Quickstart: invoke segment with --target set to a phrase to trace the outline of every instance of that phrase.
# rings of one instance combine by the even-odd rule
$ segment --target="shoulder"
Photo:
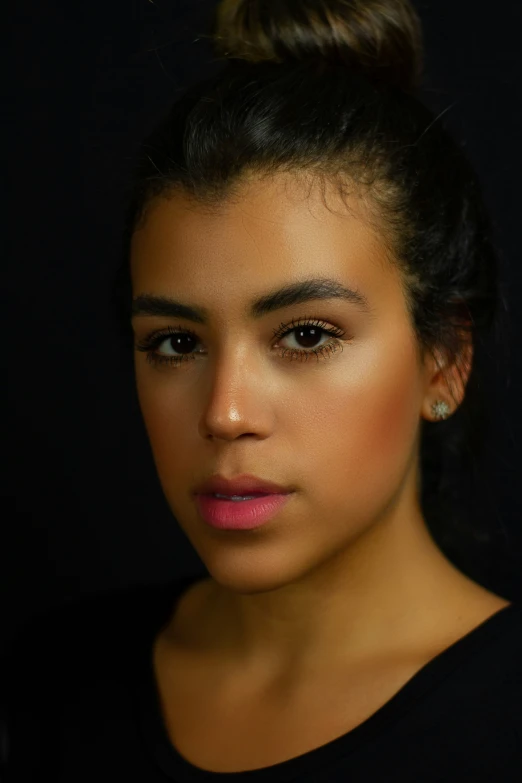
[[[495,614],[486,624],[490,623],[491,633],[484,650],[484,657],[497,665],[497,672],[502,682],[507,686],[516,686],[515,691],[522,705],[522,605],[513,602]]]
[[[470,633],[463,637],[457,646],[459,654],[454,657],[456,667],[448,682],[448,686],[453,682],[455,693],[461,704],[477,710],[476,721],[484,720],[489,726],[493,715],[498,728],[511,722],[519,728],[509,729],[516,732],[522,742],[522,606],[514,602],[503,607],[487,618]]]
[[[452,605],[449,641],[457,643],[455,653],[449,657],[456,662],[461,661],[472,668],[475,661],[477,669],[485,668],[486,672],[485,678],[500,685],[503,679],[515,678],[519,682],[522,675],[522,605],[488,590],[479,584],[466,579],[466,588],[456,595]],[[449,644],[450,651],[454,644]]]
[[[477,766],[477,779],[515,780],[519,778],[522,761],[520,750],[522,743],[522,606],[511,604],[489,618],[477,632],[463,641],[464,654],[460,660],[456,659],[456,667],[447,681],[439,702],[445,714],[451,715],[452,733]]]
[[[522,605],[517,602],[513,602],[483,589],[477,600],[469,604],[468,611],[462,611],[460,616],[462,624],[460,646],[465,657],[468,649],[477,660],[477,666],[484,665],[487,660],[492,664],[490,671],[496,681],[500,678],[516,677],[520,679],[522,672]],[[502,662],[502,666],[492,666],[496,662]]]

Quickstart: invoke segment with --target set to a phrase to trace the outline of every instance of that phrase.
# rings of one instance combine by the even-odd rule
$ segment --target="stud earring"
[[[447,402],[438,400],[432,404],[431,409],[434,417],[440,420],[444,420],[449,417],[450,412],[450,408]]]

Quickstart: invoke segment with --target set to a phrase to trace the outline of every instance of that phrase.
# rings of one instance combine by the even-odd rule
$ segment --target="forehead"
[[[341,199],[334,185],[319,186],[309,180],[283,174],[267,178],[246,178],[234,192],[234,196],[213,209],[203,208],[180,192],[158,198],[149,204],[143,221],[134,234],[131,245],[131,270],[134,294],[143,292],[179,294],[212,307],[227,294],[227,304],[242,303],[258,291],[304,278],[323,276],[334,277],[363,290],[370,296],[390,295],[390,285],[400,294],[397,270],[391,262],[388,247],[365,201],[354,193]]]

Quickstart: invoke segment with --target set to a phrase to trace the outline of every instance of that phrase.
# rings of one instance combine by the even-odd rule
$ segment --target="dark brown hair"
[[[464,401],[447,421],[421,421],[421,503],[427,523],[443,547],[462,558],[470,541],[489,543],[496,530],[479,528],[469,515],[463,492],[466,470],[473,476],[490,421],[483,386],[478,347],[493,332],[499,350],[503,345],[502,315],[507,309],[479,183],[463,151],[417,95],[422,69],[421,23],[408,0],[223,0],[218,9],[214,36],[220,73],[189,88],[141,147],[129,206],[127,242],[152,197],[178,188],[204,208],[213,209],[235,196],[243,175],[253,172],[262,178],[283,170],[334,182],[343,195],[356,186],[368,193],[404,284],[405,298],[421,355],[435,350],[458,367],[467,336],[473,337],[474,357]],[[472,486],[475,493],[481,488],[479,479]],[[127,276],[126,306],[130,300]]]
[[[217,52],[224,56],[243,59],[253,63],[266,61],[282,63],[318,57],[331,63],[364,70],[368,76],[373,70],[378,77],[408,89],[415,88],[420,80],[422,65],[422,40],[419,20],[410,3],[405,0],[369,0],[335,0],[320,3],[313,0],[300,0],[292,3],[275,0],[257,0],[246,2],[223,0],[217,9],[217,27],[214,37]]]

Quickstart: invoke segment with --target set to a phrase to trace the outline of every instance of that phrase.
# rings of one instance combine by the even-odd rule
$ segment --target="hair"
[[[463,151],[419,97],[423,52],[421,24],[409,0],[222,0],[217,10],[213,39],[220,72],[191,86],[171,107],[161,122],[141,145],[129,199],[124,257],[128,256],[131,235],[154,197],[180,191],[201,208],[213,210],[235,197],[248,174],[262,179],[284,171],[336,186],[343,197],[353,188],[368,198],[403,285],[407,308],[421,357],[427,351],[444,357],[459,369],[466,341],[472,339],[474,354],[464,400],[446,421],[420,421],[421,505],[428,527],[450,554],[459,554],[459,537],[464,537],[463,559],[470,541],[490,543],[492,531],[481,530],[461,507],[464,468],[473,471],[489,430],[490,420],[477,353],[478,344],[493,332],[499,349],[504,346],[501,315],[508,309],[499,281],[498,261],[491,238],[491,229],[477,178]],[[124,267],[126,319],[130,302],[127,262]]]

